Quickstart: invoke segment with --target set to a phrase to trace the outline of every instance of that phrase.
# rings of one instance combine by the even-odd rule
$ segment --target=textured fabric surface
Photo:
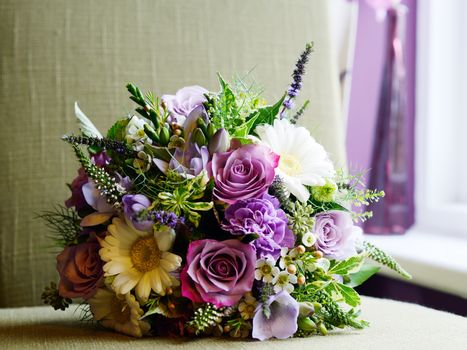
[[[364,318],[371,322],[371,327],[362,331],[338,330],[326,337],[318,336],[306,339],[293,339],[282,341],[275,340],[266,342],[250,341],[238,341],[227,339],[204,339],[190,340],[153,338],[135,339],[106,331],[95,325],[78,323],[79,313],[68,310],[64,312],[54,311],[49,307],[38,307],[0,310],[0,349],[97,349],[101,350],[110,349],[199,349],[266,349],[270,350],[292,348],[296,350],[305,349],[357,349],[361,350],[408,349],[434,349],[465,350],[467,342],[467,318],[462,317],[411,304],[365,297],[363,300]]]
[[[178,88],[195,83],[217,91],[216,72],[221,72],[227,78],[253,70],[254,79],[261,83],[269,100],[279,97],[287,88],[295,60],[307,41],[314,40],[315,46],[302,97],[310,98],[312,103],[304,122],[326,146],[332,157],[340,165],[345,165],[337,67],[330,39],[328,24],[328,5],[326,0],[261,0],[224,0],[158,1],[88,0],[72,1],[50,0],[1,0],[0,5],[0,165],[0,250],[1,258],[0,285],[0,307],[8,307],[38,304],[42,289],[51,280],[55,280],[54,254],[43,223],[33,219],[35,214],[51,207],[51,203],[61,203],[69,196],[66,186],[76,174],[77,164],[69,147],[60,141],[60,136],[76,129],[72,105],[77,99],[82,109],[102,131],[135,107],[128,97],[124,84],[130,80],[145,90],[151,89],[156,93],[174,93]]]

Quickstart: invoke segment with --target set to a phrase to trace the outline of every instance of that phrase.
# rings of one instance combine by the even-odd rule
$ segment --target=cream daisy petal
[[[149,277],[150,279],[149,274],[145,273],[142,277],[138,283],[135,290],[136,291],[136,295],[139,300],[143,302],[146,302],[150,294],[151,288]]]
[[[302,202],[306,202],[309,198],[310,194],[307,188],[297,179],[286,175],[281,175],[282,180],[283,178],[284,184],[289,192],[293,194],[296,198]]]
[[[99,241],[102,247],[99,252],[102,260],[106,262],[103,267],[106,276],[115,276],[111,287],[119,294],[126,294],[134,289],[139,300],[144,301],[149,297],[151,290],[164,296],[166,289],[179,284],[178,280],[167,274],[179,268],[182,261],[181,257],[167,251],[172,247],[176,232],[169,228],[161,230],[155,233],[139,231],[129,226],[127,222],[119,218],[115,218],[109,227],[107,236]]]

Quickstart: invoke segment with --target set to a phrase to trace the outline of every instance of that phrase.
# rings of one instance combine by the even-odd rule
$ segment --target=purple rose
[[[355,243],[361,232],[360,228],[354,225],[351,217],[349,213],[342,211],[330,211],[321,214],[317,214],[315,218],[315,223],[313,228],[313,232],[316,236],[316,241],[315,245],[316,249],[322,252],[325,257],[333,259],[342,260],[346,259],[357,254]]]
[[[281,248],[284,247],[292,248],[294,246],[295,238],[292,232],[288,227],[288,220],[284,211],[280,209],[279,201],[275,197],[265,194],[260,199],[254,198],[238,201],[229,207],[225,212],[224,223],[221,225],[223,229],[230,232],[235,235],[257,234],[259,237],[250,243],[255,247],[258,259],[268,256],[272,256],[275,260],[279,257]]]
[[[274,337],[280,339],[285,339],[294,335],[297,330],[297,320],[299,313],[299,303],[285,291],[282,291],[277,294],[270,296],[266,303],[271,313],[268,319],[263,312],[263,304],[258,305],[253,320],[252,338],[264,340]]]
[[[101,284],[104,272],[102,267],[103,263],[99,255],[100,246],[96,238],[90,241],[73,246],[66,247],[57,257],[57,269],[60,276],[59,289],[59,293],[62,297],[73,298],[77,297],[88,298],[93,296],[97,289]]]
[[[249,144],[228,152],[220,153],[215,153],[211,162],[208,166],[208,170],[214,178],[215,185],[213,191],[214,197],[229,204],[233,204],[239,200],[244,200],[250,198],[259,198],[265,193],[274,180],[275,172],[279,160],[279,156],[272,152],[268,147],[260,145]]]
[[[177,91],[175,95],[163,95],[161,98],[165,104],[173,119],[171,121],[178,123],[180,125],[184,124],[185,120],[192,111],[197,107],[202,105],[206,101],[206,97],[204,95],[209,91],[199,86],[189,86],[181,89]]]
[[[138,220],[138,213],[143,210],[147,209],[151,205],[151,201],[145,196],[140,194],[131,195],[133,194],[123,195],[122,200],[124,212],[126,219],[138,230],[143,231],[147,231],[151,229],[154,223],[153,221],[149,220]]]
[[[254,279],[255,263],[256,261],[254,248],[237,240],[216,241],[207,239],[205,240],[198,240],[190,243],[187,255],[187,262],[180,275],[182,287],[182,295],[194,302],[203,303],[212,303],[218,307],[231,306],[237,303],[242,297],[244,293],[251,291]]]

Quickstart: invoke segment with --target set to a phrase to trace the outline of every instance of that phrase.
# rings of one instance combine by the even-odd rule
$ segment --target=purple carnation
[[[222,153],[215,153],[212,160],[208,166],[208,170],[214,179],[214,185],[213,194],[215,198],[229,204],[233,204],[237,201],[252,198],[259,198],[265,193],[274,180],[275,174],[275,168],[278,166],[279,156],[271,151],[268,147],[262,145],[248,144],[231,151]]]
[[[315,245],[316,249],[322,252],[325,257],[339,260],[343,260],[357,254],[356,247],[355,248],[356,241],[361,233],[361,229],[353,224],[352,218],[349,213],[342,211],[330,211],[321,214],[317,214],[315,218],[315,222],[313,230],[316,236],[316,241]]]
[[[280,209],[279,201],[274,197],[265,193],[261,199],[254,198],[238,201],[227,209],[225,213],[224,223],[222,225],[223,229],[235,235],[257,234],[259,237],[251,243],[256,249],[257,257],[262,258],[268,256],[272,256],[275,260],[279,257],[281,248],[286,247],[290,248],[294,246],[295,239],[293,233],[288,227],[288,220],[284,211]]]

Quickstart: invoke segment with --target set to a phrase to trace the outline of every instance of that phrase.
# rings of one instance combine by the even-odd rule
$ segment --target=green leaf
[[[369,264],[366,264],[362,265],[359,271],[354,273],[349,274],[350,282],[346,285],[348,285],[353,288],[358,286],[362,284],[372,276],[377,273],[380,269],[380,267]]]
[[[325,288],[330,292],[334,292],[339,296],[343,297],[344,302],[350,306],[355,307],[359,305],[360,303],[360,297],[359,295],[353,288],[337,282],[334,282],[330,284]]]
[[[273,105],[263,107],[254,112],[247,117],[247,123],[249,127],[248,134],[253,130],[259,125],[264,124],[268,124],[272,125],[275,119],[278,114],[286,95],[284,94],[280,100]],[[250,121],[253,119],[252,123]]]
[[[350,258],[346,260],[340,261],[333,266],[332,266],[328,272],[329,275],[337,274],[338,275],[346,275],[350,273],[358,271],[362,265],[364,256],[362,255],[358,255]]]
[[[213,203],[211,202],[186,202],[184,206],[192,210],[201,211],[208,211],[213,208]]]
[[[109,129],[107,134],[107,138],[120,141],[123,141],[125,137],[125,129],[129,122],[129,120],[127,119],[122,119],[113,124],[113,126]]]

